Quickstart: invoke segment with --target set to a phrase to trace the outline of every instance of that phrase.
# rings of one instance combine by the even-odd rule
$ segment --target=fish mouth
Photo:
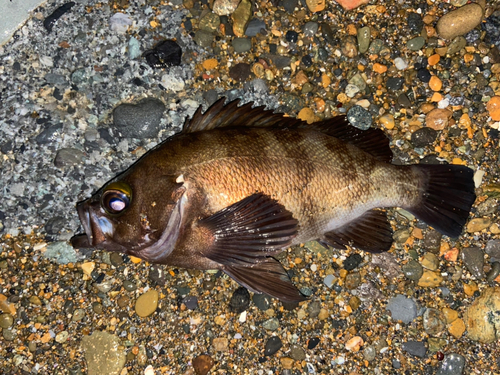
[[[85,233],[78,235],[74,236],[71,240],[71,242],[74,247],[91,248],[95,247],[100,244],[106,240],[104,233],[96,222],[95,218],[92,218],[89,202],[85,201],[77,204],[77,212]]]

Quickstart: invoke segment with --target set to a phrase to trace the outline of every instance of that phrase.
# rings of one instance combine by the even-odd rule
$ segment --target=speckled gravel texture
[[[473,29],[452,40],[441,39],[435,30],[453,35],[461,30],[439,30],[438,20],[466,1],[387,1],[346,11],[330,0],[321,11],[321,1],[257,1],[246,15],[244,7],[225,17],[211,13],[212,1],[111,0],[107,1],[79,0],[53,24],[49,33],[43,21],[65,2],[54,0],[35,10],[32,17],[0,51],[0,318],[0,373],[5,374],[430,374],[500,374],[500,316],[480,303],[477,312],[499,324],[492,337],[467,325],[466,310],[482,295],[500,295],[500,239],[499,204],[500,46],[498,1],[487,2],[482,19],[468,20]],[[124,256],[102,252],[75,252],[66,241],[82,230],[74,207],[159,142],[180,129],[185,117],[191,116],[199,105],[206,107],[222,96],[256,102],[311,122],[338,114],[348,114],[361,127],[381,127],[390,138],[396,164],[454,162],[474,169],[477,199],[469,222],[459,239],[446,238],[400,209],[389,210],[395,241],[390,253],[374,255],[351,250],[327,250],[314,241],[284,252],[278,257],[302,292],[311,298],[295,306],[246,292],[224,274],[155,266]],[[151,69],[140,54],[164,39],[175,39],[183,51],[180,65]],[[217,6],[229,6],[239,1],[216,0]],[[120,124],[120,112],[133,120]]]

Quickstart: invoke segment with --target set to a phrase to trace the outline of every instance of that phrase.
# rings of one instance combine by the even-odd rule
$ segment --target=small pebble
[[[136,302],[135,306],[135,310],[137,314],[141,317],[147,317],[154,313],[158,307],[158,303],[159,295],[157,291],[153,289],[150,289],[139,297]]]
[[[229,308],[236,313],[239,314],[249,308],[250,302],[250,295],[247,289],[243,287],[240,287],[234,291],[229,303]]]
[[[428,270],[424,270],[422,277],[418,280],[418,285],[422,287],[438,287],[443,281],[444,280],[440,273]]]
[[[452,39],[458,36],[464,35],[468,32],[476,27],[480,23],[483,18],[483,9],[478,3],[471,3],[451,11],[442,16],[437,23],[436,30],[439,36],[444,39]]]
[[[417,306],[413,299],[406,297],[402,295],[397,295],[389,300],[386,308],[391,312],[392,319],[397,321],[401,320],[405,324],[412,322],[417,316]]]
[[[445,330],[446,326],[446,319],[444,315],[440,310],[431,308],[427,308],[424,313],[423,318],[423,323],[424,329],[426,333],[432,336],[437,336],[441,334]]]
[[[264,355],[266,356],[270,356],[274,354],[283,346],[282,342],[280,338],[276,336],[272,336],[272,337],[268,339],[265,345]]]
[[[359,106],[355,105],[355,106],[351,107],[347,113],[347,118],[351,125],[357,128],[362,130],[366,130],[370,128],[372,123],[372,116],[370,112]]]
[[[425,346],[425,343],[421,341],[415,341],[411,340],[411,341],[404,342],[402,345],[402,349],[409,354],[417,357],[424,358],[426,354],[427,350]]]
[[[485,279],[484,266],[484,254],[482,250],[478,247],[470,247],[468,248],[463,248],[461,252],[461,257],[464,263],[469,271],[475,278],[480,279]]]
[[[196,357],[192,360],[192,364],[195,371],[196,375],[207,375],[213,366],[214,366],[215,362],[209,355],[204,354]]]

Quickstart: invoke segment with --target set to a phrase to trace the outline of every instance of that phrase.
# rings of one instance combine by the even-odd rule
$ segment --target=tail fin
[[[423,192],[419,201],[411,207],[406,208],[419,219],[422,220],[440,232],[452,238],[459,236],[467,220],[472,206],[476,197],[474,190],[473,174],[473,170],[464,166],[454,165],[415,165],[413,167],[419,170],[424,176]]]

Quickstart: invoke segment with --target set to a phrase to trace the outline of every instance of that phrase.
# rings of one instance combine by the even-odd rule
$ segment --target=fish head
[[[85,231],[85,235],[75,236],[72,240],[73,246],[79,248],[93,248],[124,253],[138,257],[154,263],[161,263],[172,251],[178,238],[187,199],[183,183],[178,183],[174,176],[159,176],[129,173],[115,179],[105,185],[90,198],[77,204],[77,209],[80,220]]]

